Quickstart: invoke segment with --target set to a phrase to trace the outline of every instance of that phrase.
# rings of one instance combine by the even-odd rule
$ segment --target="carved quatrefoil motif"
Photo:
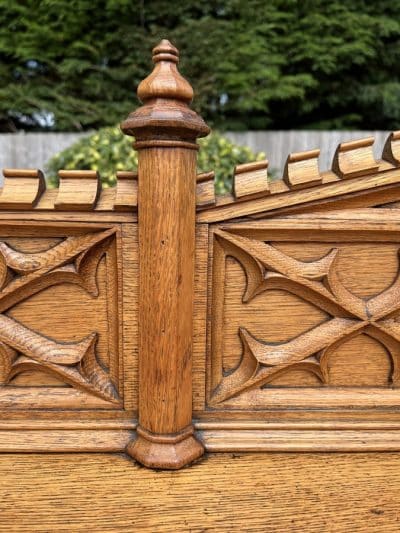
[[[301,369],[311,372],[317,376],[323,384],[328,384],[328,360],[331,353],[348,340],[362,333],[366,334],[380,342],[387,350],[392,360],[391,382],[394,387],[400,385],[400,322],[394,319],[400,308],[400,272],[392,285],[381,293],[366,300],[358,297],[349,291],[340,280],[337,267],[339,250],[334,248],[324,257],[313,262],[302,262],[287,255],[268,243],[255,240],[225,231],[217,230],[216,236],[227,254],[240,262],[246,273],[247,283],[243,299],[244,303],[248,302],[257,295],[268,289],[281,289],[289,292],[316,306],[330,315],[331,319],[286,342],[271,344],[255,338],[247,329],[240,327],[239,332],[243,347],[242,359],[237,368],[222,380],[213,392],[212,403],[219,403],[239,395],[245,391],[265,385],[274,378],[290,370]]]
[[[36,253],[23,253],[10,248],[4,241],[0,243],[0,383],[4,385],[20,372],[33,369],[44,371],[77,388],[112,402],[118,402],[117,393],[108,375],[96,360],[96,346],[97,336],[95,332],[78,342],[73,343],[59,343],[31,330],[5,314],[13,306],[48,287],[63,283],[77,284],[94,297],[98,296],[98,288],[96,278],[98,264],[106,252],[115,233],[114,229],[104,231],[69,237],[47,251]]]

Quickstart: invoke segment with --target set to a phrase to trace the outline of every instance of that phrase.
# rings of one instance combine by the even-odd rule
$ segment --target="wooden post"
[[[127,452],[140,463],[153,468],[180,468],[201,456],[204,450],[202,444],[195,438],[192,422],[192,360],[195,224],[196,138],[207,134],[209,129],[202,119],[188,106],[193,97],[192,87],[179,73],[176,66],[179,59],[178,50],[164,39],[153,51],[154,71],[139,85],[138,95],[144,105],[131,114],[121,126],[124,133],[136,137],[135,147],[139,152],[138,184],[139,255],[139,421],[136,439],[128,445]]]

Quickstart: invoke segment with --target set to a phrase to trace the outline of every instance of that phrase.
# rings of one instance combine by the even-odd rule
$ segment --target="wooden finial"
[[[164,39],[153,50],[153,61],[155,65],[152,73],[139,84],[137,95],[144,105],[132,113],[121,125],[121,129],[125,134],[134,136],[140,142],[149,140],[168,139],[192,141],[209,133],[209,129],[200,116],[190,109],[189,105],[193,98],[193,89],[186,79],[178,72],[177,65],[179,58],[179,52],[168,40]],[[143,147],[143,143],[139,147]]]
[[[168,40],[164,39],[153,50],[153,60],[155,67],[152,73],[144,80],[140,83],[137,93],[140,100],[144,102],[154,98],[160,98],[180,100],[190,104],[193,98],[193,89],[187,81],[179,72],[176,65],[179,61],[179,52]]]

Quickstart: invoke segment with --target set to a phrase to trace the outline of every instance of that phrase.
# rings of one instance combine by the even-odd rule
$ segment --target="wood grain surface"
[[[289,155],[283,180],[268,181],[266,160],[235,167],[232,193],[216,199],[212,192],[213,170],[196,176],[196,139],[209,133],[209,128],[190,106],[194,91],[178,71],[179,51],[165,39],[153,51],[154,70],[140,85],[137,93],[142,103],[121,125],[123,133],[134,136],[139,154],[138,175],[130,170],[117,173],[117,188],[102,191],[97,171],[61,170],[59,190],[45,190],[43,173],[33,169],[5,169],[5,184],[0,197],[0,452],[118,452],[124,450],[143,465],[158,468],[181,468],[207,452],[232,453],[212,458],[177,476],[139,471],[128,457],[32,456],[16,459],[20,475],[11,455],[0,458],[7,471],[0,479],[12,489],[26,482],[31,492],[8,503],[10,492],[3,497],[11,518],[19,517],[16,504],[26,500],[27,530],[31,532],[30,514],[50,503],[43,531],[51,531],[62,501],[54,499],[58,493],[76,507],[58,523],[87,529],[112,530],[283,530],[302,525],[302,530],[338,530],[329,517],[340,516],[341,500],[355,484],[360,456],[348,461],[341,477],[340,456],[252,456],[236,461],[238,452],[400,451],[400,210],[381,206],[400,201],[399,131],[390,136],[380,161],[374,159],[373,137],[339,144],[330,172],[319,173],[318,149]],[[376,468],[380,481],[370,494],[380,497],[394,466],[373,455],[359,467],[370,483]],[[49,486],[49,499],[39,491],[41,475],[54,485],[60,473],[67,486]],[[324,522],[308,527],[305,519],[323,510]],[[352,511],[365,503],[365,488],[361,482]],[[71,524],[82,502],[81,521]],[[385,513],[374,504],[372,515],[380,517]],[[331,511],[325,506],[332,494],[336,498]],[[114,528],[113,519],[124,519]]]
[[[160,468],[180,468],[203,455],[204,447],[193,437],[192,412],[192,372],[195,237],[197,137],[205,136],[210,130],[203,121],[189,106],[193,96],[192,87],[178,72],[179,52],[169,41],[163,40],[153,50],[154,71],[138,86],[138,97],[144,105],[133,112],[120,126],[124,133],[135,137],[135,147],[138,151],[138,200],[140,204],[139,219],[139,347],[139,424],[137,428],[137,438],[128,445],[127,453],[146,466]]]
[[[173,472],[162,471],[156,472],[138,466],[125,456],[96,454],[12,455],[0,455],[0,531],[17,532],[89,531],[93,533],[107,531],[174,532],[237,532],[394,532],[400,529],[400,466],[398,454],[217,454],[208,456],[192,467]]]

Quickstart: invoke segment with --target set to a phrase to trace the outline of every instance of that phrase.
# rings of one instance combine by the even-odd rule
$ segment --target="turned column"
[[[188,107],[193,97],[193,89],[177,70],[179,51],[165,39],[153,51],[154,71],[139,85],[138,96],[144,105],[131,114],[121,125],[124,134],[135,136],[135,147],[139,153],[138,183],[139,263],[139,425],[137,429],[137,438],[128,445],[127,452],[140,463],[153,468],[180,468],[203,455],[203,446],[195,437],[192,422],[192,361],[195,225],[195,199],[197,147],[196,138],[207,134],[209,129],[201,118]]]

